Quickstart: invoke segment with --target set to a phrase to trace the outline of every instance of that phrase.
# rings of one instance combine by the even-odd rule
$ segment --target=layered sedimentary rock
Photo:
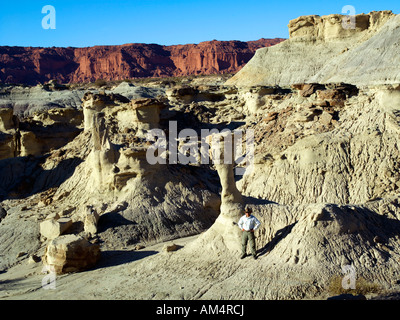
[[[244,42],[236,41],[209,41],[196,44],[169,46],[164,46],[153,44],[129,44],[118,46],[100,46],[84,48],[44,48],[0,47],[0,82],[7,83],[16,83],[31,84],[42,83],[54,79],[64,83],[71,82],[92,82],[98,79],[113,80],[120,80],[137,77],[150,77],[179,76],[197,74],[207,74],[235,72],[241,68],[253,55],[258,48],[274,45],[284,39],[261,39],[257,41]]]
[[[276,85],[285,86],[298,83],[320,83],[343,82],[359,85],[365,85],[391,83],[399,82],[398,70],[392,67],[399,64],[398,55],[400,17],[389,11],[380,11],[367,14],[359,14],[354,17],[354,25],[349,20],[349,16],[345,16],[336,14],[324,16],[303,16],[293,20],[288,25],[290,35],[289,39],[273,47],[260,49],[241,71],[227,81],[227,84],[241,86],[264,85]]]
[[[92,244],[87,240],[79,236],[70,234],[70,235],[61,236],[51,241],[46,248],[43,258],[43,263],[57,274],[83,271],[95,266],[101,255],[99,244]]]
[[[0,108],[12,108],[15,116],[24,117],[33,116],[35,112],[43,114],[50,113],[52,109],[81,109],[81,102],[85,94],[89,91],[94,93],[99,92],[98,88],[88,88],[84,86],[66,89],[65,87],[60,85],[54,85],[54,81],[50,81],[49,83],[41,84],[33,87],[8,85],[0,87]],[[111,88],[108,92],[116,94],[122,95],[128,99],[151,98],[164,93],[164,88],[152,88],[140,86],[136,86],[130,83],[123,82],[116,86]],[[63,89],[55,89],[59,86]]]
[[[69,108],[61,109],[55,108],[44,113],[40,112],[36,113],[31,117],[26,118],[20,121],[15,115],[14,117],[12,108],[0,108],[0,159],[6,159],[15,157],[38,156],[42,155],[53,149],[59,148],[75,138],[81,130],[80,127],[83,119],[81,110],[67,109]]]

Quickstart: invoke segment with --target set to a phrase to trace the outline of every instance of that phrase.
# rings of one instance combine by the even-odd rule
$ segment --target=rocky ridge
[[[342,27],[344,16],[336,14],[324,16],[303,16],[293,20],[288,25],[290,35],[289,39],[273,47],[258,50],[252,60],[232,78],[226,84],[241,86],[264,85],[277,85],[284,86],[299,83],[332,83],[344,82],[356,85],[369,85],[395,83],[399,82],[398,74],[394,65],[398,65],[398,28],[400,17],[389,10],[356,15],[354,27],[346,28]]]
[[[285,39],[261,39],[256,41],[243,42],[239,41],[207,41],[196,44],[165,46],[154,44],[128,44],[117,46],[99,46],[83,48],[43,48],[21,47],[0,47],[0,82],[4,83],[33,85],[54,79],[62,83],[70,83],[93,82],[98,79],[111,80],[121,80],[134,78],[182,76],[196,74],[234,73],[244,66],[252,57],[257,49],[279,43]]]

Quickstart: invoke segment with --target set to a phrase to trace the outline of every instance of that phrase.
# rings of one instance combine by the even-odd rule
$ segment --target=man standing
[[[241,259],[246,258],[246,253],[247,243],[250,242],[250,246],[252,254],[254,259],[257,259],[256,251],[256,247],[254,231],[258,229],[261,223],[257,218],[252,215],[252,209],[247,207],[246,207],[245,211],[245,215],[241,217],[238,223],[239,228],[242,230],[242,254]]]

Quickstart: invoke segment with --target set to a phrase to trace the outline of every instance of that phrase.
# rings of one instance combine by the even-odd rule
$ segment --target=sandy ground
[[[250,300],[289,299],[293,293],[293,299],[299,299],[297,289],[306,288],[314,293],[310,296],[304,296],[305,300],[325,300],[332,295],[312,283],[310,279],[298,276],[295,271],[270,262],[267,255],[260,255],[256,261],[249,257],[241,260],[236,253],[222,252],[212,255],[210,250],[205,250],[203,255],[192,248],[199,246],[200,235],[199,235],[156,244],[137,251],[130,247],[113,250],[103,250],[101,258],[96,268],[88,271],[55,276],[55,289],[42,287],[42,281],[50,276],[42,272],[43,262],[29,263],[27,258],[22,259],[19,263],[0,275],[0,300],[164,300],[234,300],[241,299]],[[178,250],[173,252],[163,251],[164,245],[173,243],[178,246]],[[367,297],[367,299],[377,298],[375,294]],[[400,299],[398,296],[385,298]],[[257,276],[253,273],[257,269]]]
[[[22,260],[15,266],[0,275],[0,299],[11,300],[39,300],[43,299],[48,300],[62,300],[119,299],[135,299],[136,295],[136,291],[134,286],[129,289],[129,285],[136,280],[132,278],[132,272],[139,263],[144,263],[153,256],[158,255],[165,255],[166,260],[172,253],[163,252],[163,247],[167,244],[175,243],[180,249],[199,236],[192,236],[150,246],[137,251],[133,248],[123,248],[119,250],[108,250],[102,251],[102,256],[96,268],[83,272],[56,276],[55,289],[45,289],[42,285],[42,280],[46,277],[46,273],[42,272],[44,266],[42,262],[34,263],[29,263],[27,258]]]

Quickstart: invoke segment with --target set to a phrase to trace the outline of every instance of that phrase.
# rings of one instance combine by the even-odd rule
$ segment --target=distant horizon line
[[[0,45],[0,48],[8,47],[13,48],[39,48],[44,49],[49,48],[47,49],[56,48],[64,48],[68,49],[69,48],[74,49],[98,47],[113,47],[118,46],[141,45],[155,45],[163,47],[181,46],[188,45],[198,45],[202,43],[212,42],[216,41],[217,42],[239,42],[243,43],[256,42],[262,40],[286,40],[289,38],[278,37],[270,38],[266,38],[262,37],[255,40],[219,40],[215,39],[211,40],[206,40],[195,43],[186,43],[172,44],[168,45],[156,43],[135,42],[131,42],[120,44],[99,44],[83,46],[48,46],[16,45]]]

